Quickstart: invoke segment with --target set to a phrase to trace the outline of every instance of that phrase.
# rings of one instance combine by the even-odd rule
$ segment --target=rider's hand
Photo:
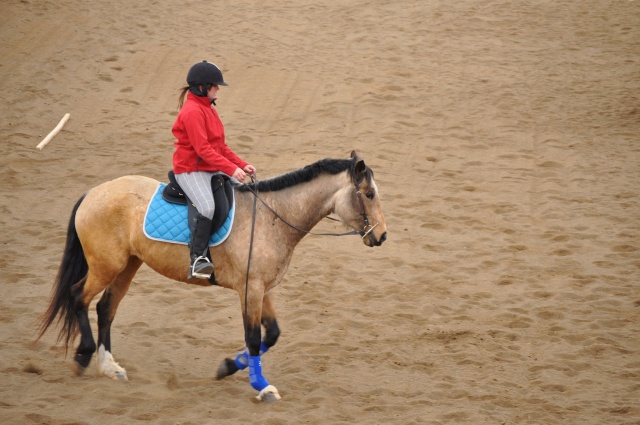
[[[232,175],[231,177],[235,178],[237,180],[242,183],[246,177],[246,172],[239,168],[236,168],[236,169]]]
[[[244,172],[255,177],[256,168],[253,166],[249,164],[247,164],[243,169]]]

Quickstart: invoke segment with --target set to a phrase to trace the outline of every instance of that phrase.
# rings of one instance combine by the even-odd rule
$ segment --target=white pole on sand
[[[70,113],[66,113],[64,116],[55,128],[35,147],[41,151],[43,147],[50,142],[53,138],[62,128],[68,120],[70,117]]]

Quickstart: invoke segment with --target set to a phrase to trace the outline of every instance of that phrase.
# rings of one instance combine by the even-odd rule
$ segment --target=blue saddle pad
[[[143,225],[143,229],[146,236],[154,240],[179,244],[188,244],[190,240],[190,230],[188,224],[188,206],[168,202],[163,199],[162,192],[166,184],[161,183],[151,200],[146,211]],[[209,246],[217,246],[226,240],[232,228],[235,210],[235,199],[232,204],[228,215],[225,221],[217,232],[213,234],[209,242]]]

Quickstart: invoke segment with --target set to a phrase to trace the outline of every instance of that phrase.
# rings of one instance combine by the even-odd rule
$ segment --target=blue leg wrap
[[[247,350],[244,350],[236,355],[234,361],[239,370],[244,370],[248,365],[248,357]]]
[[[249,364],[249,378],[251,386],[256,390],[260,391],[267,387],[269,384],[262,374],[261,356],[248,356]]]
[[[239,370],[244,370],[248,365],[248,350],[245,350],[240,353],[237,354],[234,360],[235,363]],[[267,352],[270,349],[263,343],[265,342],[261,342],[260,352],[260,356]]]

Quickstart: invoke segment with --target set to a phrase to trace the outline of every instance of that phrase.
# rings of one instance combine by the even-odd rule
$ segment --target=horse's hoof
[[[281,399],[281,398],[276,387],[270,385],[261,390],[259,394],[256,398],[261,401],[267,402],[268,403],[272,403]]]
[[[71,366],[72,371],[75,376],[82,376],[84,373],[86,369],[86,367],[84,367],[78,363],[79,362],[74,361]]]
[[[122,382],[128,382],[128,378],[125,370],[121,371],[116,371],[111,378],[113,379],[111,380]]]
[[[106,351],[104,345],[100,345],[98,352],[98,369],[100,374],[110,378],[115,381],[126,382],[128,381],[126,370],[119,365],[114,359],[112,355],[109,351]]]
[[[88,353],[82,354],[77,352],[74,356],[74,362],[80,370],[79,374],[82,374],[84,371],[89,365],[91,361],[93,353],[93,351],[89,351]]]
[[[234,360],[229,358],[225,358],[225,359],[221,364],[217,372],[216,380],[220,380],[235,373],[239,370],[236,365]]]

